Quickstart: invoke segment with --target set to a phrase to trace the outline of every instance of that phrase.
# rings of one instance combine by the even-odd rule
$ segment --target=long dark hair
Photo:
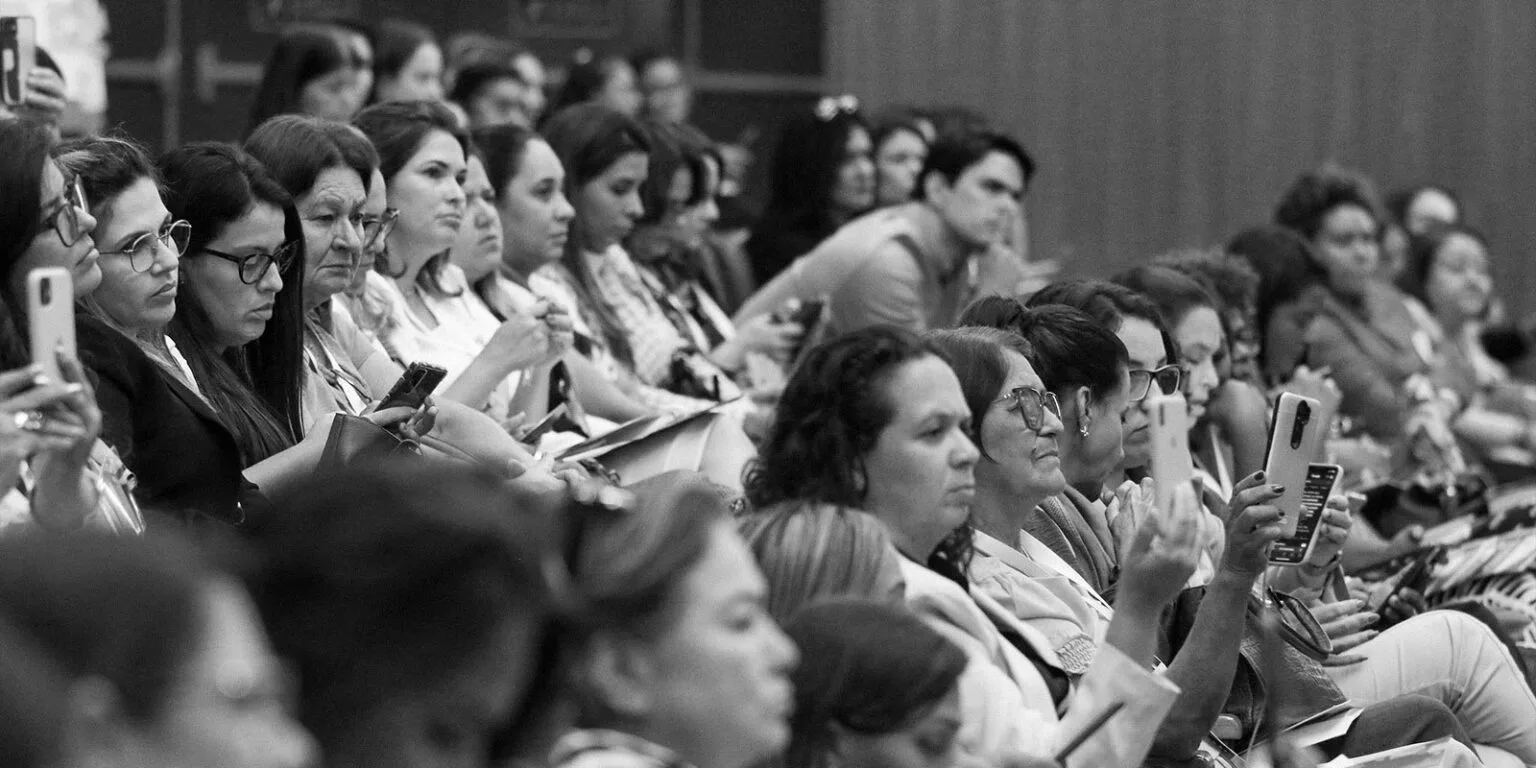
[[[1111,281],[1137,292],[1157,305],[1160,314],[1170,331],[1178,327],[1192,310],[1207,308],[1219,312],[1221,306],[1216,298],[1197,280],[1171,267],[1152,264],[1143,264],[1123,271],[1112,277]]]
[[[868,484],[863,460],[894,416],[894,406],[885,394],[885,385],[901,365],[929,356],[948,360],[938,347],[908,330],[887,326],[876,326],[840,336],[811,350],[788,381],[757,459],[751,464],[745,479],[746,498],[757,509],[786,501],[807,500],[862,509]]]
[[[1180,361],[1176,342],[1160,309],[1151,299],[1123,285],[1101,280],[1071,279],[1050,284],[1030,297],[1026,304],[1030,308],[1059,304],[1078,309],[1112,332],[1118,333],[1126,316],[1147,321],[1157,329],[1162,340],[1166,359],[1170,365]]]
[[[831,234],[838,225],[832,210],[832,196],[850,137],[857,130],[867,130],[867,125],[856,109],[835,109],[829,117],[807,110],[791,115],[781,130],[770,169],[770,195],[762,216],[765,230],[813,231],[819,239]]]
[[[3,303],[6,311],[0,313],[0,363],[7,371],[30,363],[30,353],[24,340],[27,325],[23,301],[11,292],[16,267],[42,229],[40,213],[43,202],[42,191],[45,164],[49,162],[50,136],[43,127],[31,120],[0,120],[0,146],[6,149],[0,153],[0,271],[3,275]]]
[[[553,114],[542,131],[566,169],[566,196],[578,209],[572,237],[568,238],[562,263],[571,275],[578,301],[596,317],[605,344],[617,359],[627,366],[634,367],[633,349],[615,312],[597,291],[594,278],[586,267],[579,236],[574,236],[582,217],[579,190],[586,184],[599,176],[625,156],[634,153],[649,154],[651,149],[648,137],[636,121],[610,108],[593,103],[580,103]]]
[[[274,205],[284,212],[284,240],[297,243],[300,254],[282,275],[283,287],[276,295],[273,315],[260,339],[216,355],[213,329],[206,311],[191,291],[182,294],[168,332],[183,352],[205,397],[233,431],[247,467],[293,445],[304,432],[301,408],[303,309],[303,231],[291,197],[257,160],[231,144],[200,141],[175,149],[161,158],[159,166],[166,185],[166,204],[172,215],[193,224],[187,253],[195,259],[202,249],[258,203]]]
[[[520,171],[530,140],[542,140],[535,131],[513,124],[482,127],[471,134],[472,142],[478,151],[496,200],[502,200],[511,181]],[[501,319],[505,320],[489,299],[488,294],[495,282],[502,277],[494,270],[474,284],[473,288],[489,309]]]
[[[1272,317],[1278,307],[1296,300],[1315,286],[1328,287],[1327,271],[1321,266],[1311,243],[1295,230],[1277,225],[1263,225],[1243,230],[1226,243],[1226,251],[1247,263],[1259,277],[1256,289],[1255,314],[1255,328],[1260,339],[1266,339]],[[1268,349],[1261,344],[1259,360],[1264,370],[1269,370]],[[1296,361],[1275,361],[1289,364]]]
[[[446,132],[459,144],[467,159],[472,151],[468,136],[451,111],[441,103],[428,101],[396,101],[371,106],[359,113],[353,122],[372,143],[378,154],[380,171],[387,183],[391,182],[416,153],[429,135],[436,130]],[[419,287],[439,296],[452,295],[442,283],[442,274],[449,264],[449,248],[440,253],[433,255],[418,273],[416,280]],[[374,267],[385,274],[392,274],[386,250],[379,256],[381,263]]]
[[[790,742],[785,755],[785,768],[828,768],[834,744],[833,724],[866,736],[887,734],[909,726],[955,690],[968,661],[963,651],[904,608],[864,600],[832,599],[803,608],[784,628],[801,652],[801,663],[792,676],[796,697]]]
[[[373,30],[371,40],[374,51],[374,91],[369,97],[369,104],[377,103],[379,96],[378,90],[383,80],[395,78],[418,50],[428,45],[439,45],[436,37],[430,28],[418,23],[395,18],[381,20]]]
[[[254,102],[247,130],[252,132],[271,117],[297,111],[303,89],[308,83],[334,72],[353,67],[352,54],[336,33],[326,28],[303,26],[286,31],[270,52]]]
[[[1082,311],[1065,305],[1045,305],[1027,309],[1012,298],[988,297],[975,302],[962,313],[959,325],[991,327],[1016,333],[1026,342],[1028,349],[1024,353],[1048,389],[1060,395],[1085,386],[1096,400],[1105,398],[1120,385],[1122,374],[1130,363],[1126,347],[1111,330]]]

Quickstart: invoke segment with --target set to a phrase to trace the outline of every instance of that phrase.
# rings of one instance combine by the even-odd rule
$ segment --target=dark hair
[[[1310,241],[1315,239],[1327,215],[1340,206],[1353,205],[1364,210],[1380,224],[1380,209],[1373,191],[1367,181],[1357,174],[1339,168],[1327,167],[1320,170],[1303,174],[1286,190],[1275,210],[1274,222],[1298,232]]]
[[[674,177],[679,169],[686,169],[693,178],[687,203],[691,205],[699,202],[703,194],[702,157],[696,153],[691,154],[675,124],[647,120],[641,124],[650,148],[647,177],[639,189],[644,212],[636,227],[657,224],[667,214],[669,191]]]
[[[1199,283],[1218,302],[1220,310],[1240,312],[1246,317],[1251,316],[1255,309],[1260,279],[1259,274],[1243,259],[1219,249],[1185,249],[1162,254],[1154,259],[1153,264],[1171,268]]]
[[[362,181],[365,192],[371,192],[373,173],[380,169],[380,158],[374,146],[367,136],[358,128],[348,123],[321,120],[316,127],[332,140],[340,151],[344,163],[358,173]]]
[[[578,51],[568,68],[565,81],[558,96],[550,109],[551,113],[558,112],[568,107],[585,104],[593,101],[612,77],[619,67],[628,67],[630,63],[621,56],[613,55],[594,57],[586,48]]]
[[[457,463],[395,461],[317,474],[274,496],[250,537],[257,558],[246,579],[278,654],[295,664],[302,680],[299,718],[326,747],[381,702],[433,686],[483,648],[508,619],[549,623],[552,603],[540,570],[548,543],[543,528],[555,519],[538,500],[519,494],[501,478]],[[525,660],[550,682],[556,678],[548,646]],[[531,705],[544,706],[537,682],[520,708],[527,717]],[[553,642],[547,631],[541,645]]]
[[[54,156],[61,166],[78,177],[83,191],[92,208],[92,214],[99,219],[111,201],[141,179],[148,178],[160,187],[159,174],[146,148],[136,140],[125,136],[97,136],[77,138],[63,143],[53,150]]]
[[[457,72],[453,86],[446,99],[467,109],[470,103],[480,95],[481,91],[501,80],[512,80],[523,85],[522,76],[508,63],[500,61],[483,61],[469,64]]]
[[[767,232],[805,231],[814,233],[818,241],[831,234],[839,225],[832,209],[832,195],[845,157],[850,136],[857,130],[869,130],[858,111],[838,109],[825,119],[808,108],[796,112],[782,126],[769,170],[769,198],[762,214],[763,224],[754,229]]]
[[[435,35],[427,26],[418,23],[395,18],[381,20],[374,29],[372,42],[374,49],[374,93],[370,95],[370,103],[377,102],[379,83],[384,80],[397,77],[408,62],[420,49],[428,45],[438,45]]]
[[[552,114],[542,132],[566,170],[566,194],[573,204],[580,200],[579,190],[627,155],[635,153],[650,154],[651,146],[644,129],[634,120],[611,108],[588,102],[568,107]],[[574,236],[583,214],[578,207],[572,237],[568,238],[562,263],[570,273],[578,302],[598,320],[598,331],[612,354],[625,365],[632,366],[634,361],[633,349],[615,313],[598,294],[593,276],[588,273],[578,237]]]
[[[883,523],[868,513],[842,506],[809,501],[794,501],[752,511],[736,519],[738,528],[768,582],[768,612],[782,625],[808,604],[833,597],[887,599],[891,596],[878,594],[880,566],[885,557],[893,557],[893,544]]]
[[[648,47],[635,50],[629,57],[629,62],[637,76],[641,76],[650,65],[664,61],[680,62],[677,55],[659,48]]]
[[[462,148],[467,159],[472,153],[468,135],[450,110],[438,101],[396,101],[369,106],[356,116],[354,123],[372,143],[379,155],[379,169],[387,183],[392,183],[394,178],[418,151],[430,134],[435,131],[447,132]],[[449,250],[431,257],[417,276],[417,285],[439,295],[451,295],[442,284],[442,274],[449,263]],[[388,273],[390,267],[385,263],[375,267]],[[379,257],[387,262],[387,251]]]
[[[1058,394],[1086,386],[1094,398],[1103,399],[1120,386],[1123,371],[1129,366],[1129,356],[1124,345],[1108,327],[1079,309],[1060,304],[1049,304],[1027,309],[1015,300],[1002,297],[988,297],[977,301],[965,310],[959,321],[960,326],[983,326],[1002,329],[1021,335],[1029,350],[1024,353],[1048,389]]]
[[[1215,298],[1196,280],[1170,267],[1157,265],[1138,265],[1114,275],[1111,280],[1144,296],[1157,305],[1160,314],[1170,330],[1177,327],[1192,310],[1203,307],[1216,310],[1219,306]]]
[[[5,317],[0,323],[0,363],[8,370],[26,365],[31,359],[25,340],[27,325],[25,303],[10,294],[14,271],[37,235],[43,231],[40,213],[44,202],[42,188],[45,164],[53,162],[49,156],[51,139],[46,128],[33,120],[0,120],[0,146],[6,149],[0,153],[0,270],[3,274]]]
[[[955,690],[968,661],[963,651],[906,609],[863,600],[835,599],[808,606],[784,627],[786,632],[801,650],[801,662],[792,677],[796,695],[791,740],[785,755],[785,768],[829,768],[834,724],[865,735],[887,734],[910,725]]]
[[[1470,226],[1459,224],[1450,224],[1423,235],[1412,235],[1409,241],[1408,262],[1398,281],[1398,288],[1418,299],[1433,311],[1433,307],[1427,293],[1427,284],[1440,250],[1453,236],[1462,236],[1472,239],[1487,251],[1489,242],[1481,232]]]
[[[1385,197],[1385,209],[1391,218],[1397,225],[1406,228],[1408,213],[1419,197],[1428,192],[1436,192],[1451,201],[1457,212],[1456,223],[1460,223],[1465,217],[1462,199],[1454,191],[1444,185],[1434,184],[1421,184],[1395,190]]]
[[[916,135],[927,144],[927,139],[920,122],[926,119],[918,110],[908,107],[894,107],[883,109],[874,113],[869,120],[872,142],[877,154],[883,142],[896,132],[907,131]]]
[[[284,240],[295,243],[300,254],[282,275],[283,287],[276,296],[273,315],[260,339],[216,355],[212,328],[206,311],[192,291],[182,293],[168,331],[183,353],[204,396],[233,432],[246,467],[293,445],[304,432],[301,408],[303,309],[303,231],[291,197],[257,160],[232,144],[199,141],[174,149],[161,158],[158,165],[166,186],[165,203],[173,217],[187,220],[193,226],[186,254],[194,259],[207,244],[221,236],[226,226],[242,218],[258,203],[273,205],[284,212]]]
[[[1314,286],[1328,286],[1327,273],[1320,263],[1310,242],[1295,230],[1275,225],[1264,225],[1244,230],[1233,237],[1225,247],[1227,252],[1243,260],[1252,268],[1259,278],[1256,290],[1255,313],[1256,331],[1263,340],[1276,307],[1297,299]],[[1267,364],[1267,351],[1261,344],[1260,363]]]
[[[538,134],[530,129],[512,124],[480,127],[472,132],[472,140],[485,166],[487,176],[498,199],[502,196],[507,185],[520,171],[529,140],[544,140]]]
[[[757,509],[785,501],[805,500],[861,508],[868,485],[864,459],[895,414],[884,388],[901,365],[930,356],[948,360],[938,346],[906,329],[889,326],[875,326],[840,336],[813,348],[789,377],[756,460],[750,466],[745,479],[746,496]]]
[[[308,83],[334,72],[353,67],[352,54],[335,32],[319,27],[297,27],[284,32],[270,52],[251,112],[247,131],[253,131],[271,117],[297,111],[303,89]]]
[[[358,172],[365,186],[371,178],[371,165],[360,169],[348,162],[328,131],[324,127],[329,121],[302,115],[280,115],[270,119],[257,128],[244,143],[244,150],[261,163],[295,200],[311,190],[322,171],[334,168],[349,168]]]
[[[509,64],[522,51],[521,47],[511,40],[480,31],[461,31],[450,36],[444,43],[444,51],[447,68],[456,75],[453,83],[457,84],[459,74],[478,64],[487,63]]]
[[[1167,323],[1157,304],[1142,294],[1123,285],[1101,280],[1072,279],[1052,283],[1031,296],[1025,304],[1030,308],[1060,304],[1078,309],[1113,333],[1118,333],[1126,317],[1136,318],[1154,325],[1163,340],[1165,355],[1169,363],[1178,363],[1177,346]]]
[[[95,676],[111,683],[127,717],[142,724],[154,721],[181,680],[186,666],[204,638],[208,616],[206,589],[210,578],[193,550],[165,537],[121,538],[95,534],[67,537],[31,534],[0,539],[0,617],[35,640],[60,666],[60,671],[73,680]]]
[[[1036,172],[1035,160],[1020,143],[1006,134],[990,130],[941,133],[929,148],[928,155],[914,190],[914,199],[926,199],[925,181],[930,174],[937,173],[949,184],[953,184],[969,168],[981,162],[991,153],[1001,153],[1015,160],[1020,166],[1025,190],[1027,190]]]

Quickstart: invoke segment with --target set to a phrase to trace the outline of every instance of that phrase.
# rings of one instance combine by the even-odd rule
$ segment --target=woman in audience
[[[1387,216],[1381,236],[1381,264],[1377,273],[1387,282],[1398,282],[1408,265],[1410,242],[1412,238],[1429,234],[1442,227],[1462,223],[1462,205],[1458,196],[1448,188],[1439,185],[1425,184],[1396,190],[1387,196],[1385,202]]]
[[[227,766],[231,768],[308,768],[316,764],[315,742],[292,718],[286,707],[291,685],[268,642],[248,596],[238,583],[203,566],[196,552],[167,540],[24,536],[0,540],[0,619],[34,640],[67,677],[60,766]]]
[[[464,111],[469,129],[474,129],[511,123],[531,128],[532,124],[525,113],[523,94],[525,87],[520,76],[508,61],[490,61],[471,64],[456,73],[452,89],[448,95],[448,100]]]
[[[440,100],[444,94],[443,75],[444,63],[443,54],[435,36],[429,28],[417,23],[394,18],[382,20],[375,29],[373,44],[375,56],[374,65],[374,88],[369,103],[374,104],[393,101]]]
[[[875,203],[875,170],[872,139],[852,96],[822,98],[812,111],[792,115],[780,133],[771,168],[769,200],[746,245],[758,283],[763,285],[850,220],[870,209]]]
[[[846,597],[903,605],[905,593],[900,556],[881,522],[867,513],[841,506],[809,502],[786,502],[746,514],[737,520],[738,528],[768,581],[768,611],[783,626],[803,607],[830,598]]]
[[[332,19],[327,23],[334,27],[346,50],[352,71],[350,86],[351,100],[354,105],[353,114],[367,104],[373,90],[375,58],[374,53],[374,32],[371,26],[355,18],[345,17]]]
[[[633,67],[624,57],[616,55],[595,57],[589,49],[579,49],[570,67],[562,90],[549,109],[551,114],[557,113],[568,107],[581,104],[596,104],[618,112],[631,120],[638,116],[642,102]]]
[[[578,729],[560,740],[549,761],[558,768],[642,763],[717,768],[748,768],[781,753],[790,740],[789,718],[794,704],[790,677],[799,656],[767,611],[767,585],[729,519],[722,494],[691,473],[668,473],[640,484],[638,509],[615,511],[594,510],[571,525],[581,532],[569,564],[572,576],[598,617],[589,627],[575,632],[571,645],[571,683],[578,706]]]
[[[462,184],[466,200],[465,217],[449,255],[449,261],[460,269],[469,285],[477,286],[499,269],[504,246],[503,242],[504,232],[497,207],[497,196],[488,176],[483,156],[478,147],[473,145],[467,159],[465,179]]]
[[[0,438],[0,528],[14,522],[33,522],[52,530],[74,530],[90,519],[139,530],[143,528],[126,490],[129,486],[119,454],[99,439],[103,420],[91,385],[78,359],[61,350],[55,358],[64,381],[51,381],[28,350],[27,275],[36,268],[61,268],[69,272],[75,299],[87,295],[101,283],[100,255],[92,236],[97,225],[79,184],[49,157],[50,137],[46,128],[25,120],[0,120],[0,195],[0,275],[4,280],[4,311],[0,311]]]
[[[796,701],[791,740],[784,759],[786,768],[949,768],[960,758],[959,734],[962,726],[959,681],[968,661],[964,652],[904,609],[875,602],[841,599],[811,605],[784,626],[789,636],[799,646],[805,660],[794,675]]]
[[[914,114],[893,112],[885,115],[877,115],[871,132],[876,179],[875,205],[881,207],[901,204],[911,200],[927,157],[929,142]]]
[[[358,101],[353,58],[337,29],[305,26],[292,29],[282,35],[270,53],[255,99],[247,132],[251,131],[273,116],[292,113],[305,114],[332,120],[348,120],[363,105]]]
[[[1144,758],[1156,727],[1166,714],[1178,689],[1141,666],[1151,662],[1150,642],[1130,656],[1118,649],[1105,649],[1075,687],[1049,644],[985,596],[970,590],[966,571],[972,548],[967,519],[975,497],[974,469],[981,455],[971,439],[972,415],[956,376],[937,346],[899,328],[876,327],[844,335],[813,350],[789,379],[758,462],[748,476],[748,500],[758,508],[798,499],[865,509],[886,525],[901,555],[908,604],[966,652],[970,660],[961,688],[963,749],[972,756],[991,761],[1016,751],[1043,757],[1111,702],[1124,701],[1126,708],[1073,754],[1067,765],[1135,766]],[[1149,597],[1153,613],[1175,595],[1188,570],[1173,579],[1148,578],[1149,593],[1173,585]],[[1074,697],[1090,704],[1073,707]]]
[[[544,711],[556,711],[553,621],[556,597],[543,569],[561,549],[546,533],[560,517],[529,498],[513,494],[499,476],[452,465],[388,463],[318,476],[275,497],[251,539],[256,555],[247,581],[279,655],[291,662],[299,678],[298,718],[318,738],[326,765],[391,768],[490,764],[539,739],[534,725]]]
[[[1447,381],[1466,399],[1473,399],[1486,388],[1507,381],[1508,373],[1483,350],[1480,335],[1488,318],[1493,298],[1493,282],[1487,241],[1478,231],[1460,224],[1444,224],[1410,240],[1409,257],[1398,284],[1405,292],[1421,302],[1433,318],[1432,330],[1437,351],[1446,365]],[[1521,435],[1515,441],[1529,441],[1529,435]]]
[[[1326,289],[1327,274],[1311,251],[1312,245],[1293,230],[1273,225],[1264,225],[1239,232],[1227,243],[1225,250],[1246,262],[1259,277],[1255,298],[1255,326],[1257,339],[1258,365],[1265,383],[1272,385],[1288,380],[1295,369],[1306,363],[1306,333],[1319,309]]]
[[[455,399],[501,419],[520,411],[535,419],[542,416],[547,400],[549,366],[559,358],[569,341],[569,319],[558,309],[545,305],[500,323],[473,294],[461,270],[447,259],[463,224],[466,199],[462,185],[468,140],[444,106],[427,102],[379,104],[362,112],[355,122],[379,151],[389,206],[399,211],[399,219],[386,240],[386,259],[368,279],[369,296],[383,308],[383,324],[378,334],[391,356],[403,365],[419,361],[444,367],[452,377],[444,382]]]

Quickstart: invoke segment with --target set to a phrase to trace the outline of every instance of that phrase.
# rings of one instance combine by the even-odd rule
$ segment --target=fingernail
[[[77,383],[72,383],[66,386],[66,392],[69,394],[77,394],[83,392],[84,388],[83,384]]]
[[[1278,484],[1270,484],[1270,490],[1275,493],[1279,493],[1283,494],[1285,490],[1285,486]]]
[[[1259,482],[1263,482],[1266,478],[1265,473],[1261,470],[1255,474],[1255,479]]]
[[[46,386],[52,383],[52,378],[43,373],[40,372],[34,375],[33,380],[34,386]]]

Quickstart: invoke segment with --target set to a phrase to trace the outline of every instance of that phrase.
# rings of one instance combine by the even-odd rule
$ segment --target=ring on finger
[[[43,417],[40,411],[35,410],[19,411],[13,415],[13,420],[16,427],[26,431],[38,431],[43,425]]]

